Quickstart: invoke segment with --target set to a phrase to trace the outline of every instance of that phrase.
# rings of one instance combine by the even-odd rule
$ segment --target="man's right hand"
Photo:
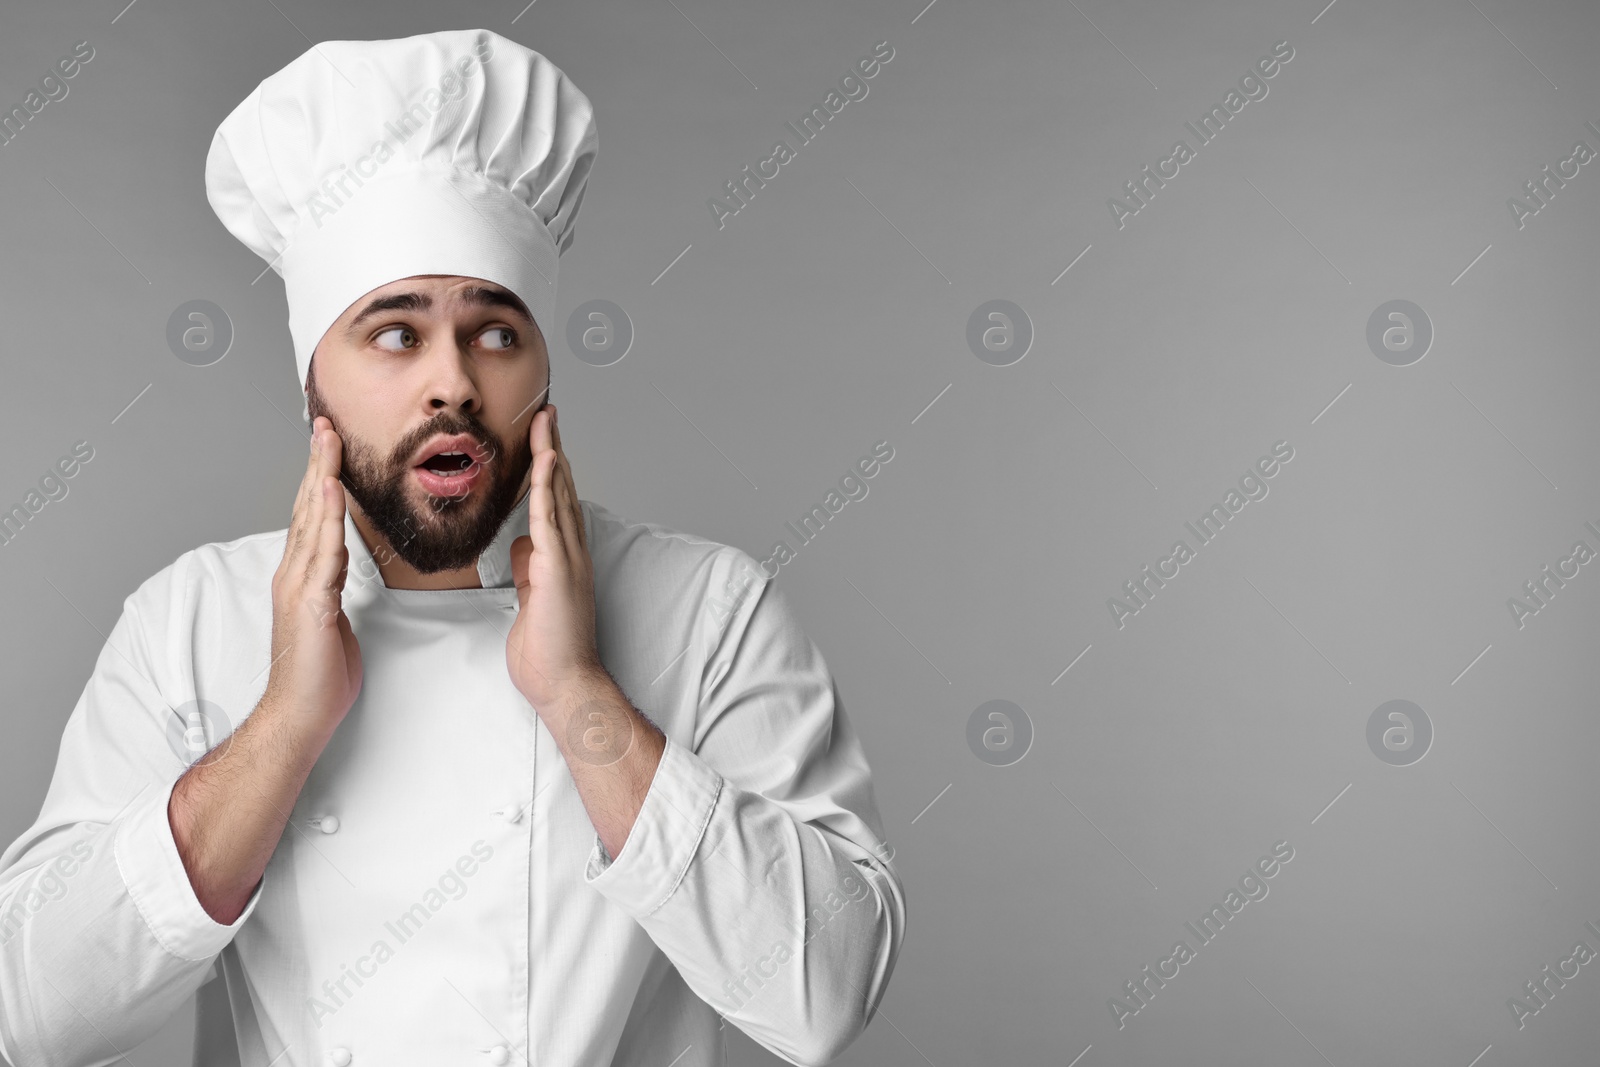
[[[341,483],[342,441],[327,418],[319,415],[313,422],[309,462],[297,496],[281,562],[272,580],[273,613],[270,676],[263,700],[293,721],[330,731],[343,719],[359,692],[363,675],[359,646],[341,603],[348,564],[348,550],[345,544],[345,497]]]
[[[231,925],[241,915],[281,839],[287,821],[313,765],[359,693],[362,677],[359,647],[341,603],[348,556],[344,541],[345,494],[338,478],[343,445],[328,420],[320,416],[314,422],[310,457],[295,505],[282,560],[272,579],[272,657],[269,681],[260,702],[228,740],[194,763],[173,787],[167,810],[174,841],[200,905],[218,924]]]

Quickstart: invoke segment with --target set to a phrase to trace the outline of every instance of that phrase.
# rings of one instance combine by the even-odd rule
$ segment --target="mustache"
[[[426,441],[440,434],[449,435],[465,434],[471,437],[489,453],[488,464],[502,456],[505,450],[498,436],[480,421],[468,416],[461,416],[454,413],[445,413],[404,437],[396,445],[390,454],[390,466],[403,471],[409,468],[409,459]]]

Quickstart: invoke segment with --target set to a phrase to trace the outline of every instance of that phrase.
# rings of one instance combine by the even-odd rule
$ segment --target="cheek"
[[[484,422],[508,445],[515,445],[515,436],[528,437],[533,415],[552,398],[550,369],[543,359],[523,362],[508,368],[492,385],[485,383],[486,409],[483,413]]]
[[[346,462],[374,471],[381,467],[408,466],[409,450],[400,447],[408,427],[389,421],[399,412],[411,410],[411,406],[400,399],[391,387],[372,382],[364,391],[352,393],[342,400],[322,392],[327,414],[331,417],[340,436]]]

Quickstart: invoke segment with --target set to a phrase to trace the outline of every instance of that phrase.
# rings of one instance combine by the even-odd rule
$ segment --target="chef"
[[[283,275],[296,361],[314,431],[288,528],[188,550],[129,595],[65,728],[53,779],[36,822],[0,856],[0,1053],[18,1066],[85,1067],[116,1061],[196,996],[199,1067],[430,1067],[487,1065],[673,1067],[722,1064],[728,1023],[793,1064],[823,1064],[838,1055],[875,1015],[903,940],[907,904],[875,806],[868,764],[821,654],[772,580],[741,550],[613,513],[578,496],[547,390],[559,253],[568,245],[597,147],[592,104],[547,58],[492,32],[471,29],[381,41],[322,42],[259,85],[220,125],[207,160],[207,195],[225,226]]]

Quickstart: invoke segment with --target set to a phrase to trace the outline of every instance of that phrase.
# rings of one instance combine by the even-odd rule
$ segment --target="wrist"
[[[309,771],[329,743],[345,717],[345,711],[334,714],[322,710],[308,711],[293,702],[282,699],[269,691],[260,700],[241,726],[218,747],[261,735],[269,740],[279,762]]]
[[[598,665],[578,673],[556,685],[536,709],[548,726],[566,721],[581,707],[596,701],[619,701],[626,704],[626,698],[604,667]]]

